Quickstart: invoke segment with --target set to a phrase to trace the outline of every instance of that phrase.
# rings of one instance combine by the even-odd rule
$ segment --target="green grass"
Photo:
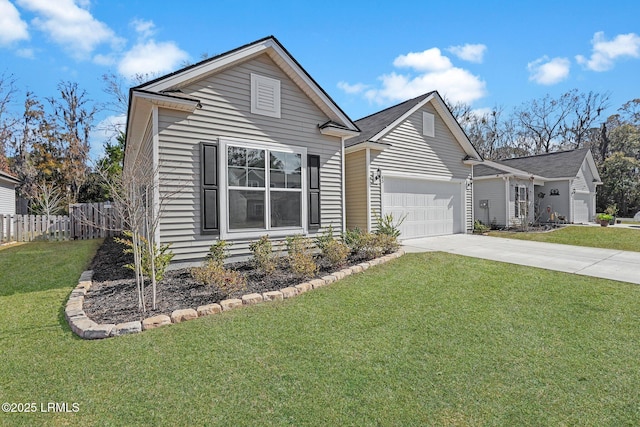
[[[27,293],[7,292],[0,299],[0,402],[78,402],[79,413],[0,414],[0,425],[208,425],[241,426],[270,425],[322,426],[361,425],[499,425],[639,425],[640,409],[637,391],[640,387],[640,286],[438,253],[411,254],[324,288],[282,302],[265,304],[116,339],[86,342],[75,337],[64,322],[61,309],[84,264],[78,262],[67,286],[45,286]],[[87,251],[92,248],[78,241],[58,252],[64,257],[78,245]],[[23,245],[14,251],[35,251],[32,245]],[[8,287],[3,275],[0,287]],[[0,263],[7,254],[0,251]]]
[[[623,250],[640,252],[640,229],[618,228],[614,226],[604,227],[570,226],[550,232],[543,233],[535,232],[530,233],[522,232],[511,232],[493,231],[489,233],[490,236],[526,240],[582,246],[591,247]]]

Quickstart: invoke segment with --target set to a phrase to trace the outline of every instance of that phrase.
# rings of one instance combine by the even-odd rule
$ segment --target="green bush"
[[[475,220],[474,225],[474,232],[477,233],[482,233],[486,232],[490,230],[490,227],[485,225],[479,220]]]
[[[220,240],[211,245],[207,258],[215,261],[222,265],[228,256],[228,247],[233,244],[224,240]]]
[[[365,244],[364,232],[357,227],[351,230],[347,230],[343,235],[343,241],[350,249],[352,254],[355,255],[361,251]]]
[[[250,249],[253,255],[253,260],[255,267],[265,275],[272,275],[275,271],[277,267],[277,260],[272,250],[272,246],[268,235],[263,235],[259,240],[255,241],[250,244]]]
[[[395,252],[399,249],[400,245],[398,242],[397,238],[391,235],[385,234],[377,234],[374,240],[374,244],[379,247],[383,254],[387,254]]]
[[[383,234],[398,238],[401,233],[399,227],[405,221],[406,216],[402,217],[401,219],[396,222],[392,214],[388,214],[380,216],[374,212],[375,217],[376,221],[376,234]]]
[[[156,281],[161,281],[174,255],[169,249],[170,244],[153,247],[153,252],[155,271],[155,277]],[[145,277],[150,278],[152,274],[151,261],[152,257],[149,250],[148,240],[142,236],[139,236],[140,242],[141,265],[142,273]],[[129,231],[124,231],[125,238],[114,238],[115,241],[126,246],[124,253],[133,254],[133,234]],[[135,271],[135,264],[127,264],[123,266]]]
[[[311,250],[312,245],[309,239],[304,238],[299,235],[287,237],[286,242],[287,250],[288,254],[287,258],[290,270],[297,276],[300,278],[307,278],[315,276],[318,270],[318,268],[314,260]]]
[[[234,270],[225,269],[221,263],[212,258],[206,261],[204,266],[192,268],[190,272],[194,280],[207,286],[214,286],[223,294],[227,296],[237,291],[246,289],[246,277],[239,272]]]
[[[327,261],[327,262],[331,268],[335,268],[343,266],[346,262],[350,253],[351,253],[351,249],[344,243],[338,240],[332,240],[325,244],[322,250],[322,258]]]

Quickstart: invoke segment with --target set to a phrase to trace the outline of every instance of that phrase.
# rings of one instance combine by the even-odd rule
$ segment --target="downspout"
[[[367,193],[366,196],[367,213],[366,220],[367,232],[371,232],[371,196],[370,198],[371,185],[369,177],[370,177],[370,149],[366,147],[365,152],[365,177]]]

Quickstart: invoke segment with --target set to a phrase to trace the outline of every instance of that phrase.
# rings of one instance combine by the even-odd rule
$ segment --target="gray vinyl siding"
[[[471,166],[463,163],[465,152],[433,106],[429,103],[412,114],[382,138],[379,142],[391,145],[375,157],[372,155],[371,170],[381,169],[383,175],[396,172],[413,174],[417,176],[460,179],[466,179],[471,178]],[[422,135],[423,119],[423,112],[429,112],[435,116],[435,134],[433,138]],[[473,219],[471,207],[472,195],[469,190],[462,201],[466,206],[466,215],[465,222],[467,232],[473,229]],[[373,212],[382,212],[380,188],[371,185],[371,207]],[[375,224],[374,216],[372,212],[372,224]]]
[[[581,166],[576,177],[573,181],[573,189],[580,192],[591,192],[595,191],[595,185],[593,182],[594,177],[589,166],[587,161],[585,160]]]
[[[15,187],[13,183],[8,183],[4,181],[0,180],[0,215],[15,215]]]
[[[487,225],[494,224],[498,226],[504,226],[507,224],[506,217],[505,184],[503,178],[498,179],[476,180],[473,184],[474,215],[476,219]],[[480,208],[480,200],[488,200],[488,209]]]
[[[471,166],[463,164],[463,158],[467,155],[431,104],[426,104],[423,108],[419,109],[386,135],[379,142],[391,145],[372,161],[372,169],[381,168],[383,172],[400,172],[448,178],[466,179],[471,176]],[[422,134],[422,114],[423,110],[435,115],[435,137],[427,137]]]
[[[346,205],[346,225],[348,229],[358,228],[362,230],[367,230],[367,193],[366,160],[365,149],[346,155],[345,181]]]
[[[159,150],[161,175],[164,179],[162,193],[171,195],[164,212],[160,228],[161,243],[171,243],[175,262],[202,259],[217,237],[200,234],[200,173],[199,144],[203,141],[216,141],[222,137],[234,138],[258,142],[270,142],[307,148],[307,154],[319,155],[321,162],[321,227],[332,225],[336,233],[342,233],[342,184],[341,139],[320,134],[318,124],[326,122],[327,118],[281,70],[269,57],[265,54],[182,88],[183,93],[198,99],[203,107],[189,114],[160,108],[159,117]],[[281,80],[281,119],[251,114],[251,97],[250,77],[251,73]],[[231,251],[232,257],[249,255],[248,246],[252,239],[234,241]]]
[[[541,186],[536,186],[536,192],[546,193],[540,204],[541,213],[540,218],[541,223],[549,220],[549,216],[547,213],[547,207],[549,207],[551,211],[565,217],[570,218],[570,202],[571,198],[570,191],[570,184],[568,180],[564,180],[560,181],[549,181]],[[550,192],[553,188],[559,190],[559,195],[551,197]]]

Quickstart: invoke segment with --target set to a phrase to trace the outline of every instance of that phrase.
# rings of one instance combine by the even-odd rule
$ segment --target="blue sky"
[[[465,101],[478,110],[499,106],[508,111],[522,103],[548,94],[555,96],[575,88],[581,91],[610,92],[609,116],[626,101],[640,97],[640,1],[617,1],[606,4],[601,1],[468,1],[454,2],[416,1],[370,2],[350,1],[243,1],[47,0],[0,0],[0,73],[15,75],[20,92],[14,109],[20,111],[25,89],[43,98],[55,95],[59,81],[75,81],[97,102],[106,100],[100,77],[109,71],[128,79],[133,73],[156,72],[163,74],[178,69],[185,61],[198,62],[202,54],[215,55],[273,34],[353,120],[434,89],[451,100]],[[110,111],[99,111],[98,121],[114,121]],[[103,142],[98,132],[92,142],[94,155]]]

